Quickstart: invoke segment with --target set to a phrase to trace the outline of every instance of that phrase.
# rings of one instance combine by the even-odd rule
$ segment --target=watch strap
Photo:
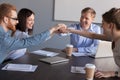
[[[115,71],[115,77],[118,77],[118,71]]]

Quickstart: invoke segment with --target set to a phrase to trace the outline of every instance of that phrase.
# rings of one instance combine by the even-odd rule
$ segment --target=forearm
[[[73,29],[68,29],[69,32],[72,33],[78,34],[82,36],[94,39],[98,39],[102,40],[111,41],[111,37],[109,36],[107,36],[103,34],[98,34],[86,31],[75,30]]]
[[[9,37],[5,38],[3,43],[6,43],[8,45],[3,44],[3,47],[4,45],[6,49],[10,50],[14,50],[24,48],[35,45],[38,45],[47,40],[50,36],[50,32],[48,31],[49,30],[45,31],[41,33],[31,37],[19,39]]]
[[[52,27],[49,31],[50,31],[50,36],[52,37],[53,36],[55,32],[55,28]]]

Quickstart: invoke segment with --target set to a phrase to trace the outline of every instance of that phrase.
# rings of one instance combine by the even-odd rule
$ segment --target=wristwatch
[[[115,71],[114,75],[115,73],[115,77],[118,77],[118,71]]]

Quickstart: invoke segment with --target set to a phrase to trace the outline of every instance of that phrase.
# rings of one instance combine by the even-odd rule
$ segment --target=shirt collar
[[[92,31],[93,30],[92,26],[94,25],[92,24],[91,24],[88,30],[88,31]],[[82,30],[82,28],[80,24],[79,23],[79,28],[78,29]]]
[[[9,29],[6,33],[5,31],[1,25],[0,26],[0,32],[2,33],[11,34],[13,32],[10,30]]]

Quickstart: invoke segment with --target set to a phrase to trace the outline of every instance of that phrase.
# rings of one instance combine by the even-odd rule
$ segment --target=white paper
[[[85,53],[73,52],[72,55],[77,56],[91,56],[95,54],[91,53]]]
[[[71,66],[71,72],[74,73],[80,73],[85,74],[85,70],[84,69],[85,67],[73,66]]]
[[[42,50],[39,50],[31,52],[38,55],[53,57],[54,56],[57,56],[59,53],[48,51]]]
[[[35,66],[28,64],[15,64],[9,63],[3,67],[2,70],[6,70],[15,71],[19,71],[30,72],[34,72],[36,70],[37,66],[38,65],[33,65]]]
[[[87,53],[83,53],[73,52],[72,55],[77,56],[88,56]]]

